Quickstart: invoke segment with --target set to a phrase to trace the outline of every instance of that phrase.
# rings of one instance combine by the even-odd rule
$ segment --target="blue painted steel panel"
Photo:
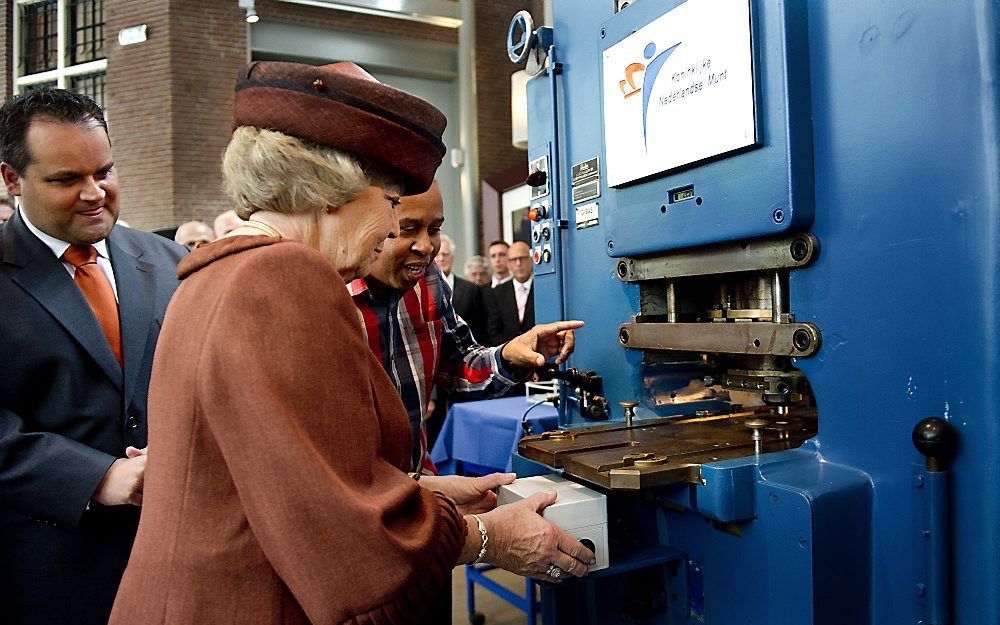
[[[962,447],[951,469],[951,622],[957,625],[1000,623],[1000,500],[996,487],[979,478],[1000,472],[1000,420],[997,407],[1000,204],[998,56],[1000,3],[995,0],[754,0],[757,67],[760,83],[763,147],[613,190],[602,180],[599,225],[576,231],[568,198],[570,165],[603,155],[600,74],[601,29],[615,38],[672,8],[676,1],[640,0],[615,17],[611,0],[554,0],[554,43],[563,73],[542,75],[529,82],[529,155],[551,143],[551,80],[556,80],[559,168],[551,174],[563,195],[557,209],[570,227],[558,233],[556,271],[537,277],[536,314],[540,320],[577,317],[587,322],[569,365],[603,375],[605,394],[619,419],[618,400],[639,398],[638,419],[678,411],[652,400],[698,374],[697,365],[649,365],[639,351],[620,348],[616,327],[639,311],[639,287],[616,280],[606,242],[615,240],[614,254],[641,253],[792,230],[808,230],[820,240],[823,252],[813,266],[790,273],[788,302],[798,321],[817,324],[824,344],[815,357],[796,361],[814,389],[819,415],[819,435],[801,450],[763,456],[753,486],[754,520],[738,523],[739,536],[712,525],[698,511],[700,487],[675,487],[616,505],[630,528],[631,550],[667,545],[683,551],[700,569],[705,624],[912,624],[931,616],[917,584],[929,580],[922,550],[924,498],[914,486],[912,464],[923,461],[910,442],[910,429],[923,416],[941,415],[957,428]],[[702,209],[660,213],[664,190],[693,182],[705,199]],[[567,603],[601,612],[557,622],[615,622],[615,608],[578,596]],[[674,606],[628,622],[656,624],[701,622]],[[627,582],[608,578],[594,584],[590,593],[620,599]],[[777,201],[793,207],[790,226],[767,222]],[[564,405],[563,421],[584,424],[572,405]],[[563,603],[547,623],[571,613]],[[777,84],[776,76],[788,76],[795,84]]]
[[[607,217],[605,235],[610,256],[645,254],[669,249],[808,229],[812,219],[813,206],[808,59],[805,34],[806,3],[751,2],[752,36],[755,60],[758,147],[738,153],[724,155],[708,163],[671,172],[642,184],[627,185],[606,196]],[[599,25],[583,24],[587,36],[598,32],[601,51],[612,46],[642,26],[685,1],[673,0],[666,2],[638,2]],[[692,185],[698,200],[669,204],[668,190]],[[587,70],[604,81],[599,54],[588,60]],[[573,28],[580,31],[579,19]]]

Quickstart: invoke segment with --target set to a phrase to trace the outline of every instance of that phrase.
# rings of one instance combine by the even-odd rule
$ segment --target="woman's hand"
[[[500,486],[512,483],[517,475],[512,473],[496,473],[484,476],[472,478],[459,476],[421,476],[419,482],[421,486],[440,493],[453,500],[457,505],[459,512],[464,515],[469,514],[480,514],[493,510],[496,506],[497,499],[496,494],[492,491]]]
[[[569,575],[580,577],[587,573],[587,567],[597,561],[595,555],[570,535],[542,517],[539,512],[556,501],[556,492],[538,493],[518,502],[502,506],[480,516],[487,528],[488,542],[484,561],[521,575],[556,583]],[[479,545],[476,520],[472,519],[469,525],[469,540]],[[548,573],[553,565],[561,570],[559,577],[553,577]]]

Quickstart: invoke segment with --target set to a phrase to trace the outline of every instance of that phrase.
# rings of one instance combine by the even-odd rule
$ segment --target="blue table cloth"
[[[511,471],[511,456],[517,449],[517,444],[523,435],[521,422],[526,410],[530,407],[523,396],[512,397],[455,404],[448,413],[438,438],[431,452],[431,457],[441,474],[456,474],[456,462],[473,465],[494,471],[507,472]],[[533,407],[526,418],[535,434],[558,427],[557,410],[550,403]]]

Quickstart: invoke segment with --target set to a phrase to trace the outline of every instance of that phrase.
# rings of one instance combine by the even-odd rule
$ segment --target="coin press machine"
[[[924,0],[554,0],[552,27],[536,27],[526,12],[516,15],[508,33],[508,54],[528,70],[529,170],[537,319],[583,319],[574,355],[560,370],[560,429],[524,437],[513,465],[521,477],[555,472],[606,495],[611,567],[543,590],[545,624],[870,625],[989,625],[1000,623],[1000,412],[997,401],[1000,345],[1000,156],[997,1]]]

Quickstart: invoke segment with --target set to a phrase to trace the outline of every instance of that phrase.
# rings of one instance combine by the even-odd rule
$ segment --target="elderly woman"
[[[584,574],[593,554],[536,514],[555,498],[542,496],[486,512],[495,503],[487,482],[443,481],[446,493],[432,492],[400,470],[410,463],[410,430],[405,412],[390,381],[364,341],[345,282],[364,274],[397,228],[394,208],[399,194],[425,191],[445,151],[440,139],[446,120],[429,104],[379,83],[351,63],[319,68],[290,63],[251,64],[237,85],[234,133],[224,159],[225,187],[245,223],[225,238],[195,250],[177,269],[183,282],[172,301],[159,340],[150,392],[150,448],[141,525],[111,619],[113,625],[193,623],[273,624],[414,623],[448,581],[455,564],[484,560],[540,579]]]

